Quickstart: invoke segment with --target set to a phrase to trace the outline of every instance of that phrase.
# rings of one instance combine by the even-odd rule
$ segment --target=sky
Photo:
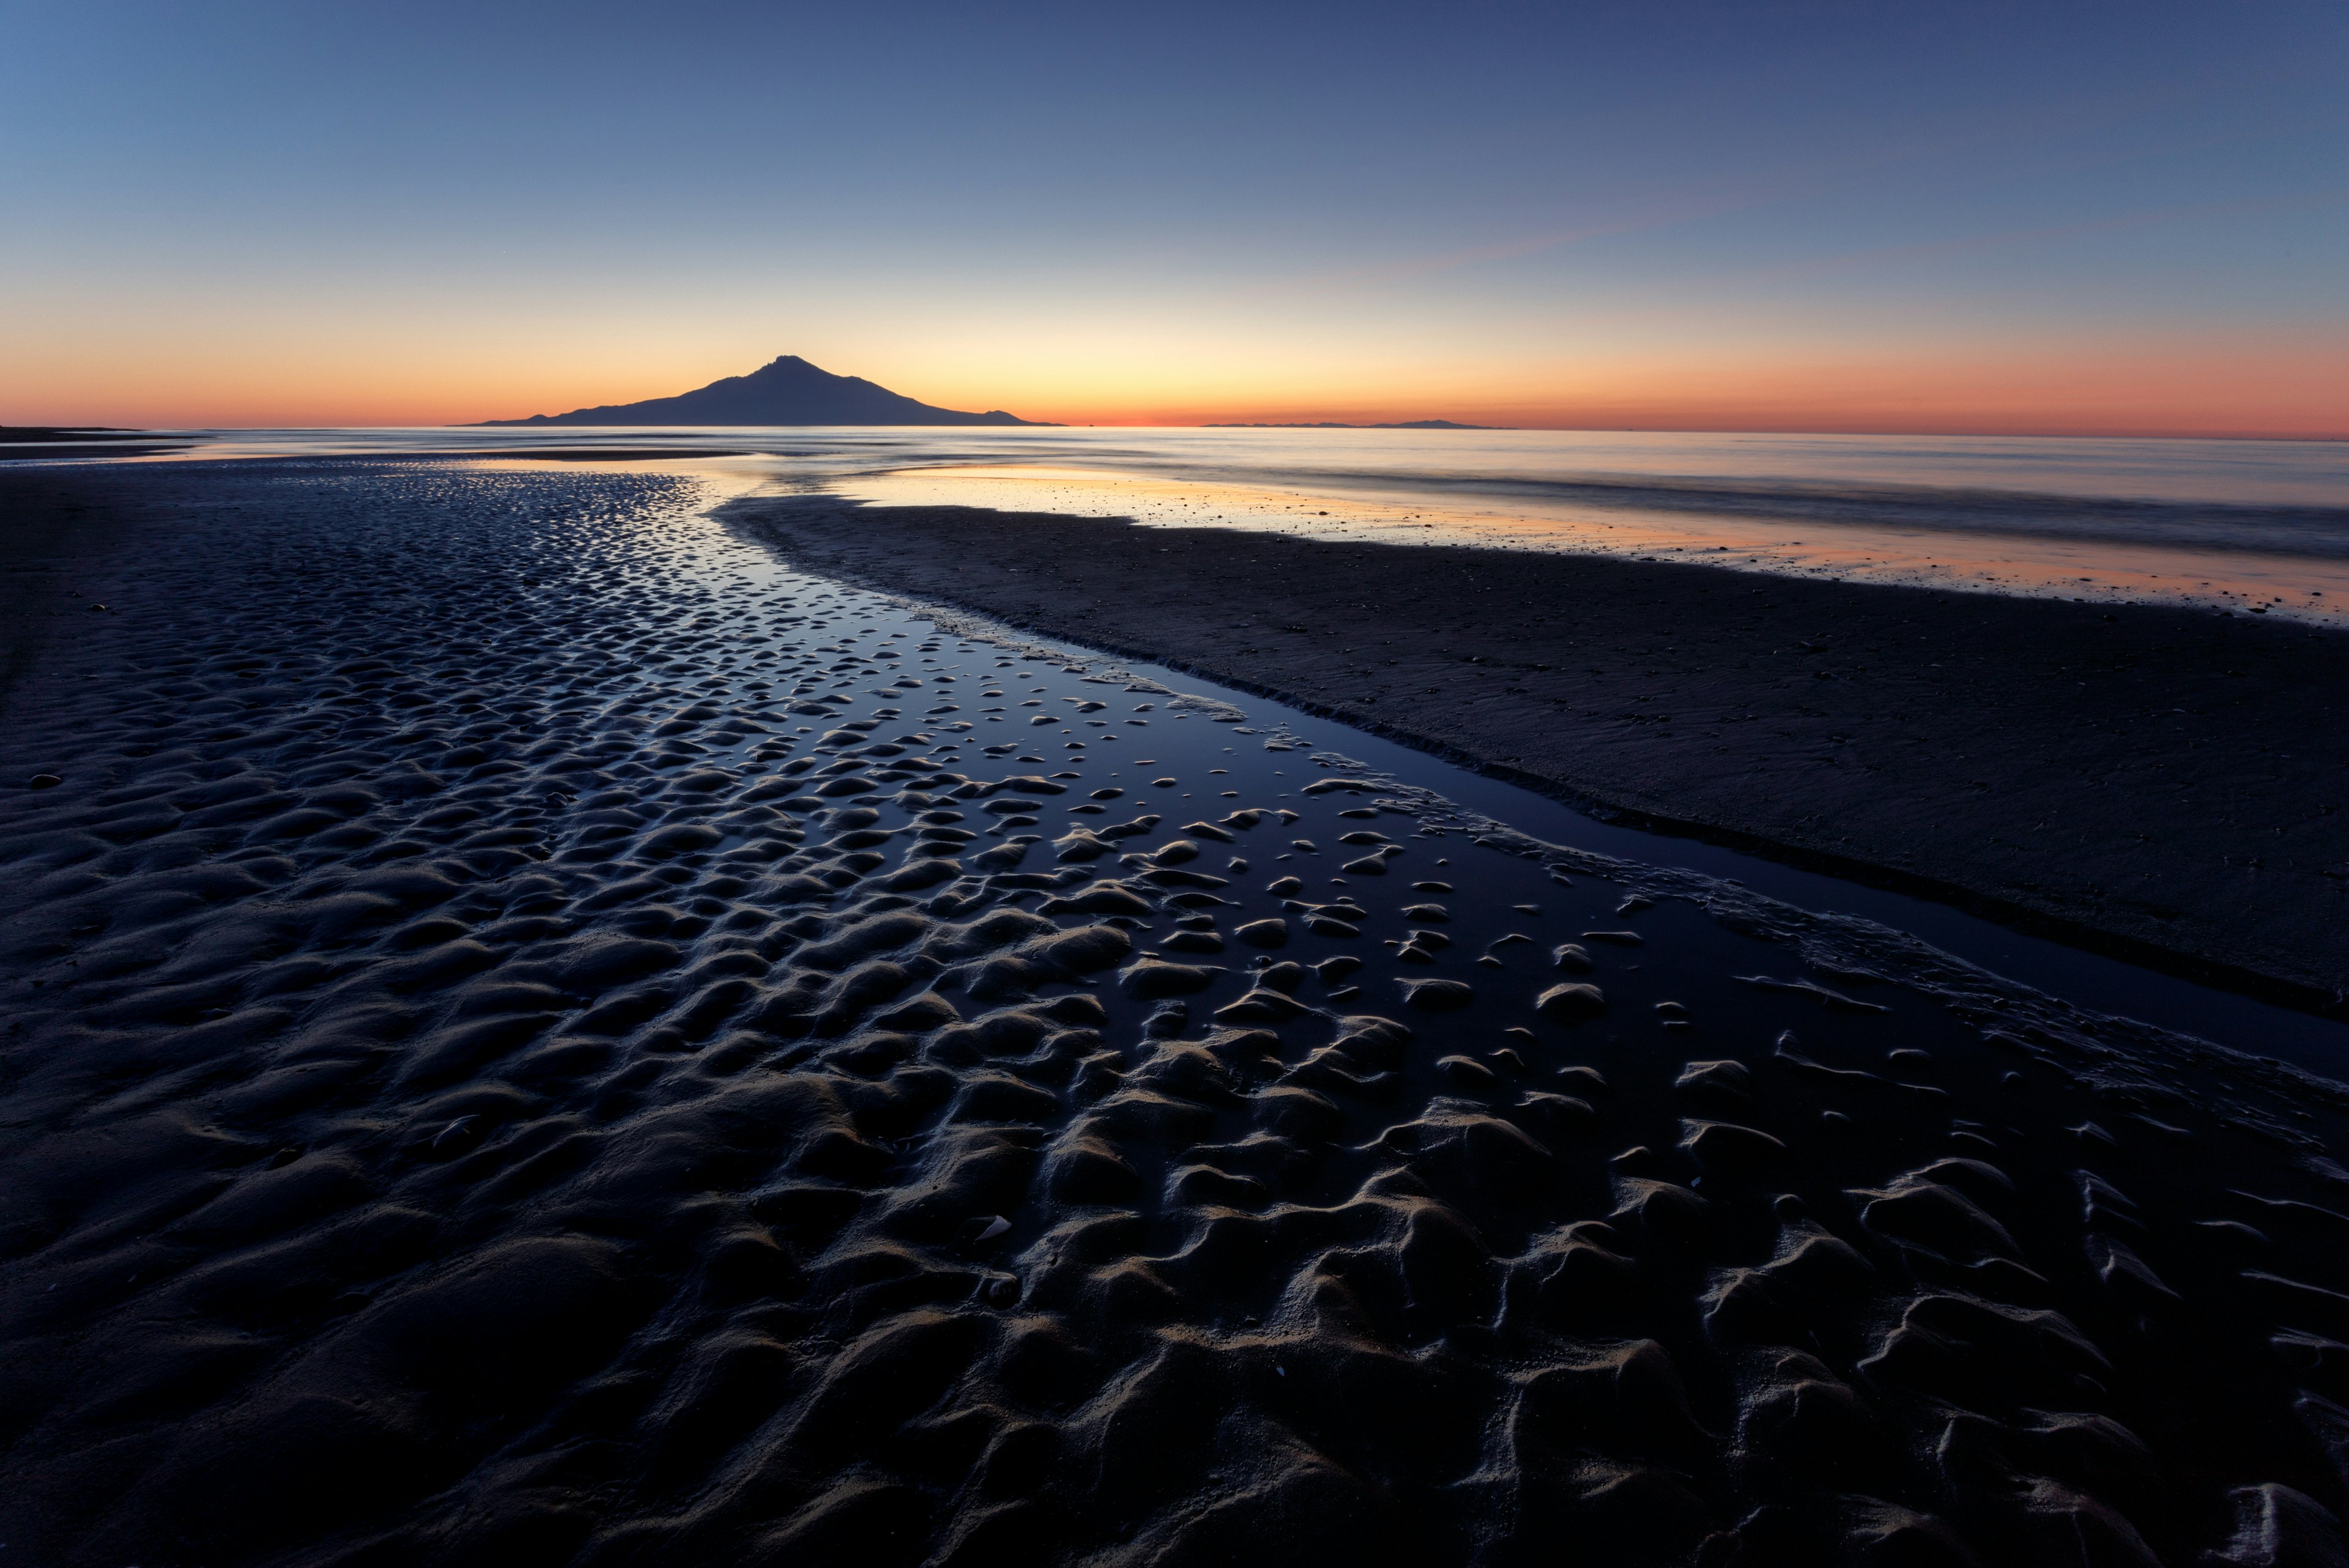
[[[2349,9],[2332,0],[1545,4],[1024,5],[373,4],[0,0],[0,422],[146,426],[409,425],[512,417],[673,394],[792,353],[936,404],[1080,424],[1446,418],[1525,427],[2349,437]]]

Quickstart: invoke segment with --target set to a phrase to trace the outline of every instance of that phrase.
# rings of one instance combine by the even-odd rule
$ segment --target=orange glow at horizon
[[[902,350],[859,364],[853,348],[809,354],[828,370],[864,377],[932,405],[974,411],[1004,407],[1024,418],[1071,425],[1190,426],[1215,423],[1384,423],[1434,418],[1523,428],[2349,438],[2349,332],[2279,342],[2213,341],[2075,345],[2024,352],[1963,348],[1839,357],[1749,348],[1513,364],[1345,366],[1351,374],[1160,362],[1156,385],[1129,368],[1145,355],[1103,363],[1068,354],[991,368],[983,345],[967,345],[943,364]],[[459,364],[435,356],[387,356],[355,371],[351,356],[309,352],[253,353],[227,370],[201,355],[160,355],[117,368],[82,356],[14,375],[0,391],[0,423],[114,425],[132,428],[444,426],[668,396],[756,367],[766,355],[630,355],[637,366],[616,375],[591,349],[572,347],[556,356],[507,354]]]
[[[1517,369],[1482,387],[1469,376],[1429,377],[1410,392],[1354,388],[1323,394],[1039,400],[1022,414],[1071,424],[1375,423],[1439,418],[1520,428],[2349,439],[2349,334],[2333,341],[2281,346],[2201,344],[2070,353],[1958,356],[1889,360],[1760,359],[1563,367],[1549,377]]]

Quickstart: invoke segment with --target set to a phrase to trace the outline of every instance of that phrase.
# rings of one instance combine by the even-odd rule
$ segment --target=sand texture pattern
[[[1524,839],[1347,762],[1340,731],[1299,736],[1221,703],[785,568],[707,515],[689,479],[388,463],[188,466],[88,481],[98,504],[155,509],[92,591],[119,611],[55,637],[9,701],[0,831],[0,1533],[10,1561],[69,1565],[1167,1564],[2337,1564],[2349,1492],[2349,1089],[2021,991],[1877,927]]]
[[[2259,618],[1783,578],[1598,556],[1318,542],[1219,529],[1137,528],[1113,521],[943,508],[854,508],[796,498],[736,505],[796,561],[1279,696],[1588,802],[1764,847],[1886,885],[1920,888],[2017,924],[2305,1007],[2339,1012],[2349,974],[2349,637]]]

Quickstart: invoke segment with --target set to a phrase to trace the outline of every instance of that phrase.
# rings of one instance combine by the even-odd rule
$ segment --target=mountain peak
[[[819,426],[823,425],[1019,426],[1036,424],[999,410],[971,413],[936,407],[889,390],[864,378],[833,375],[794,355],[782,355],[745,376],[730,377],[678,396],[521,418],[481,421],[483,426]]]

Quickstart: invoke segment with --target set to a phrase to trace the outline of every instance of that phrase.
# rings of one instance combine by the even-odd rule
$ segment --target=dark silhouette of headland
[[[142,429],[104,427],[22,427],[0,425],[0,449],[5,449],[9,460],[79,459],[87,455],[108,459],[157,455],[184,449],[191,442],[205,438],[176,433],[162,440],[152,439],[157,433]]]
[[[782,356],[750,375],[725,378],[678,396],[524,418],[481,421],[482,426],[822,426],[843,425],[942,426],[1024,426],[1050,423],[1022,419],[1002,410],[973,413],[936,407],[891,391],[864,378],[833,375],[795,356]]]
[[[114,440],[125,436],[141,434],[138,431],[99,427],[16,427],[0,425],[0,444],[14,445],[25,444],[60,445]]]

